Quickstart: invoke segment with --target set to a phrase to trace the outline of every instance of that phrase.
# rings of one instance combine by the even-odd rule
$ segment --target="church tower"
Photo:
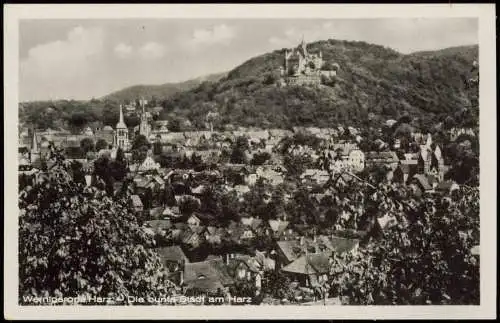
[[[122,105],[120,105],[120,113],[119,122],[117,123],[115,137],[115,143],[116,147],[121,148],[125,151],[128,150],[129,143],[128,136],[128,129],[124,121],[123,111],[122,109]]]

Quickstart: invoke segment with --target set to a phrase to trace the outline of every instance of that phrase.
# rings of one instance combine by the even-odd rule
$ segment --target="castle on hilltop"
[[[322,52],[314,53],[308,52],[306,43],[302,40],[298,47],[291,50],[292,51],[286,50],[283,64],[280,68],[280,76],[279,85],[283,86],[294,85],[318,85],[326,83],[337,74],[339,67],[338,63],[331,64],[323,60]]]

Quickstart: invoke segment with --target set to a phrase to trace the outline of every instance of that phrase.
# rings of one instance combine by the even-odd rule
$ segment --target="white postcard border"
[[[220,5],[141,5],[137,4],[119,5],[46,4],[42,5],[6,5],[4,11],[4,96],[4,153],[5,157],[4,186],[5,205],[4,210],[4,318],[9,319],[193,319],[237,318],[275,319],[339,319],[362,318],[374,319],[419,318],[446,318],[450,319],[495,318],[496,305],[496,99],[495,8],[493,4],[440,4],[368,5],[364,4],[350,5]],[[382,17],[419,18],[479,17],[480,105],[480,141],[481,270],[481,305],[477,306],[330,306],[216,306],[212,307],[186,306],[113,307],[109,306],[22,306],[17,305],[18,271],[17,189],[17,139],[13,137],[17,132],[18,107],[19,19],[150,18],[298,18],[378,18]]]

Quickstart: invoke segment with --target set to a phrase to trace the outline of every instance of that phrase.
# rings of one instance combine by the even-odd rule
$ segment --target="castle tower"
[[[122,148],[124,151],[128,150],[129,143],[128,134],[128,129],[124,121],[123,111],[122,109],[122,105],[120,105],[120,114],[119,121],[117,124],[116,129],[115,140],[115,144],[118,148]]]

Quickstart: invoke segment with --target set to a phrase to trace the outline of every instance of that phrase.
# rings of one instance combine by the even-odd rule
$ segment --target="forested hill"
[[[275,85],[279,67],[282,63],[285,49],[277,50],[251,59],[229,72],[227,76],[214,83],[204,83],[194,89],[174,94],[164,102],[165,112],[186,117],[196,124],[202,124],[208,111],[218,110],[220,117],[217,123],[247,126],[291,127],[296,125],[326,127],[342,123],[356,124],[367,120],[397,118],[406,114],[424,123],[459,114],[467,107],[469,111],[478,109],[471,100],[469,79],[473,76],[473,62],[478,59],[478,45],[451,48],[430,52],[422,52],[405,55],[388,48],[363,42],[328,40],[308,44],[309,52],[322,51],[324,60],[341,65],[334,86],[306,87],[300,86],[280,88]]]
[[[118,102],[133,102],[139,98],[143,97],[150,100],[152,99],[163,100],[178,92],[190,90],[198,86],[205,81],[215,82],[225,76],[225,73],[218,73],[209,75],[178,83],[169,83],[158,85],[137,85],[125,88],[107,95],[101,99],[104,100],[108,100]]]
[[[278,70],[284,59],[284,49],[279,50],[252,58],[228,73],[215,75],[178,84],[132,87],[109,95],[103,99],[86,101],[28,102],[20,104],[19,116],[21,124],[33,124],[39,129],[72,127],[80,128],[92,122],[102,122],[107,125],[116,125],[120,102],[157,96],[149,105],[162,104],[164,109],[160,114],[159,119],[188,119],[194,128],[205,128],[206,115],[211,111],[218,111],[219,117],[214,120],[214,128],[219,129],[225,125],[288,128],[296,126],[332,127],[340,124],[356,126],[369,125],[378,126],[387,120],[409,115],[412,125],[424,130],[442,121],[455,126],[478,127],[478,85],[469,81],[478,79],[478,69],[473,67],[478,58],[478,45],[455,47],[435,51],[419,52],[405,55],[381,46],[359,42],[328,40],[307,44],[310,52],[321,50],[326,61],[339,64],[340,68],[334,86],[307,87],[299,86],[283,88],[276,86]],[[134,125],[139,121],[130,117],[126,124]]]

